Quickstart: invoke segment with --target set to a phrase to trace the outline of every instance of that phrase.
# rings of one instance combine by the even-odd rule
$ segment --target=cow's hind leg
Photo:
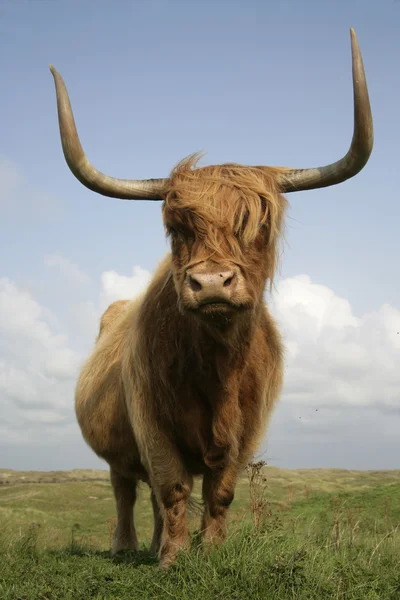
[[[133,510],[136,498],[137,479],[127,478],[119,474],[116,470],[111,467],[110,476],[116,501],[117,515],[117,523],[113,539],[111,551],[113,555],[123,550],[133,550],[137,551],[139,548],[133,517]]]

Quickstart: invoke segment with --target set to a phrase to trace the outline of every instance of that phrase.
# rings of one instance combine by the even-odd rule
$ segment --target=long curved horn
[[[89,162],[81,145],[77,131],[71,106],[67,90],[63,78],[51,64],[50,69],[55,82],[60,133],[63,150],[66,161],[71,171],[81,183],[93,191],[106,196],[123,199],[161,200],[163,196],[162,192],[169,179],[131,180],[120,179],[108,176],[100,172]]]
[[[361,55],[356,35],[351,27],[352,67],[354,102],[354,131],[350,148],[345,156],[336,162],[323,167],[304,169],[288,169],[281,174],[279,178],[280,189],[284,193],[307,190],[335,185],[356,175],[366,164],[373,149],[373,123],[365,74]]]

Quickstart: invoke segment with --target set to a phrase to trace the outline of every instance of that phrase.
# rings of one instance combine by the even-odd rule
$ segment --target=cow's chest
[[[232,404],[232,397],[215,378],[196,380],[187,379],[176,386],[173,403],[172,434],[189,469],[195,472],[202,472],[205,467],[214,466],[224,461],[226,455],[230,449],[225,441],[221,442],[218,432],[229,424],[220,422],[227,416],[226,408],[228,404]],[[236,399],[233,404],[240,410]]]
[[[214,398],[203,389],[198,386],[184,385],[177,391],[175,398],[173,422],[175,436],[187,446],[194,451],[203,451],[212,436],[212,428],[215,410],[213,404]]]

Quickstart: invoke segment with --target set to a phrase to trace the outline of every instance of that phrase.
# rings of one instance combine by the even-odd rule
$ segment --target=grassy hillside
[[[359,598],[400,599],[400,471],[363,472],[339,470],[289,470],[266,467],[258,473],[254,470],[251,491],[247,476],[240,481],[232,508],[229,539],[221,549],[205,554],[200,550],[194,532],[192,552],[182,556],[166,574],[158,570],[155,559],[146,551],[152,531],[152,519],[147,486],[141,488],[136,510],[137,528],[143,551],[139,554],[127,553],[112,559],[108,551],[115,519],[114,501],[107,471],[75,471],[55,473],[0,471],[0,588],[0,598],[6,600],[13,598],[32,600],[38,599],[137,598],[237,599],[270,598]],[[199,515],[193,510],[190,519],[193,533],[199,525]],[[194,495],[199,497],[199,486],[197,482]]]

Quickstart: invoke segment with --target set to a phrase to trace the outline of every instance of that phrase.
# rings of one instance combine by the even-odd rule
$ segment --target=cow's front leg
[[[242,425],[242,416],[238,398],[238,386],[236,377],[232,377],[226,384],[221,397],[214,405],[214,409],[212,429],[212,437],[204,453],[204,462],[208,468],[204,474],[202,491],[204,504],[204,511],[202,523],[202,536],[205,543],[220,543],[226,538],[226,529],[227,511],[233,500],[238,474],[239,441],[241,436]]]
[[[189,547],[189,533],[187,519],[187,504],[193,485],[193,479],[186,469],[179,451],[175,445],[166,425],[161,421],[153,403],[151,394],[140,393],[131,383],[135,381],[136,375],[128,370],[124,374],[124,384],[127,396],[132,399],[127,405],[129,415],[143,466],[148,474],[152,491],[155,495],[153,507],[158,504],[161,514],[161,519],[155,523],[155,528],[162,526],[162,530],[158,553],[160,567],[167,568],[175,559],[180,550]],[[158,546],[158,531],[153,538],[152,549]]]
[[[152,550],[159,546],[158,554],[160,567],[166,568],[175,560],[179,550],[188,549],[190,544],[187,517],[187,504],[193,485],[193,479],[186,471],[178,451],[162,432],[158,431],[152,436],[151,441],[146,450],[145,459],[146,468],[149,474],[152,490],[154,494],[153,507],[158,505],[161,514],[155,524],[155,528],[159,527],[160,531],[156,531],[153,539]]]
[[[188,477],[182,477],[175,483],[170,483],[166,484],[160,488],[162,508],[163,512],[164,522],[159,553],[159,559],[160,567],[167,568],[175,559],[180,550],[189,549],[190,545],[190,541],[187,517],[187,504],[192,487],[192,479]]]
[[[228,509],[234,498],[234,493],[237,480],[237,467],[232,463],[220,469],[209,470],[204,474],[202,493],[205,507],[202,522],[202,536],[203,542],[206,546],[212,544],[221,544],[226,537],[227,531],[227,515]]]

